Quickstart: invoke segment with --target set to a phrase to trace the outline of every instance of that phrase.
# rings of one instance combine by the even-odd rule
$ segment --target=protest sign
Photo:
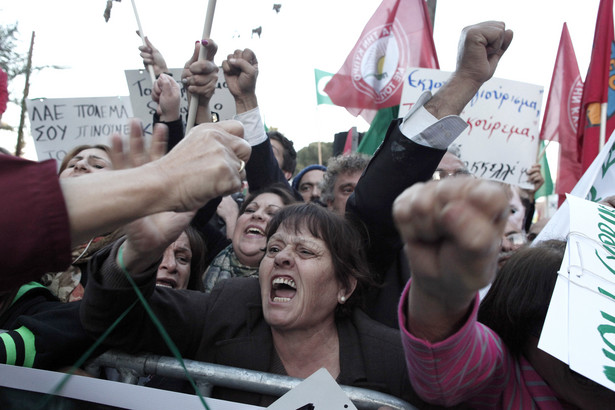
[[[31,99],[27,101],[28,114],[31,125],[31,131],[39,161],[50,159],[56,159],[59,164],[69,150],[78,145],[87,144],[109,144],[109,137],[116,132],[122,135],[129,135],[129,125],[128,120],[133,116],[131,106],[128,97],[98,97],[94,98]]]
[[[571,369],[610,389],[615,391],[615,345],[613,338],[615,331],[615,209],[569,195],[567,199],[570,211],[570,233],[565,256],[557,279],[559,290],[553,294],[538,347],[569,365]]]
[[[460,115],[469,126],[454,142],[460,146],[461,159],[475,176],[521,186],[529,189],[533,188],[525,172],[536,162],[539,142],[539,122],[543,91],[543,87],[535,85],[502,79],[492,78],[483,85],[475,96],[467,105]],[[451,73],[433,69],[411,68],[406,71],[399,113],[402,118],[424,91],[435,92],[444,85]]]
[[[325,368],[321,368],[303,381],[298,385],[268,407],[269,410],[285,410],[289,409],[308,410],[356,410],[356,407]]]
[[[157,104],[151,99],[152,85],[150,77],[148,72],[144,70],[125,70],[125,74],[130,95],[130,99],[135,117],[141,119],[145,134],[151,134],[153,125],[153,116],[156,111]],[[232,119],[235,114],[235,104],[234,99],[227,87],[222,69],[218,70],[218,83],[214,94],[210,102],[210,109],[213,115],[219,120],[225,120]],[[188,110],[188,97],[181,81],[181,76],[182,68],[169,69],[175,81],[179,84],[181,92],[181,98],[180,115],[184,123],[184,128]]]
[[[112,409],[141,409],[146,410],[165,409],[204,409],[199,397],[193,394],[186,394],[81,376],[71,376],[63,387],[52,400],[53,406],[49,402],[45,407],[41,407],[48,393],[54,391],[66,375],[61,373],[15,366],[0,364],[0,389],[2,393],[0,397],[0,408],[60,408],[83,409],[99,408]],[[209,398],[205,398],[210,410],[250,410],[263,409],[261,407]]]

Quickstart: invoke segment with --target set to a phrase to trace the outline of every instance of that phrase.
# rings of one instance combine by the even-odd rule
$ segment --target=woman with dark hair
[[[99,337],[134,300],[134,295],[120,266],[130,275],[148,298],[152,308],[184,356],[192,359],[303,378],[324,367],[341,384],[359,386],[391,394],[417,405],[423,405],[410,386],[398,332],[372,320],[354,305],[360,302],[360,293],[370,282],[361,237],[349,221],[316,204],[293,204],[282,209],[274,215],[267,230],[265,250],[259,269],[258,278],[235,278],[219,282],[211,293],[176,291],[153,286],[154,270],[151,266],[159,257],[159,248],[168,246],[165,242],[153,245],[157,239],[171,236],[183,226],[157,225],[164,228],[164,232],[149,233],[127,227],[127,240],[118,242],[106,252],[97,254],[90,266],[92,275],[81,306],[82,323],[92,336]],[[135,306],[106,340],[107,344],[120,349],[168,354],[167,347],[141,306]],[[224,388],[215,388],[212,395],[217,398],[265,406],[276,398]]]
[[[205,244],[199,232],[193,226],[188,226],[173,243],[166,248],[162,256],[162,259],[158,267],[156,285],[168,287],[174,289],[186,289],[202,291],[202,276],[204,269]]]
[[[61,163],[60,168],[58,173],[60,178],[78,176],[86,173],[97,172],[103,170],[109,170],[113,169],[110,157],[111,149],[108,145],[98,144],[96,145],[80,145],[72,149],[66,154]]]
[[[249,194],[241,206],[232,236],[232,242],[221,251],[212,261],[207,269],[203,278],[203,285],[206,292],[210,292],[218,281],[234,277],[243,277],[258,276],[258,265],[263,257],[266,240],[265,236],[267,224],[276,213],[285,206],[297,202],[287,187],[280,184],[273,184]]]
[[[611,408],[615,402],[615,393],[577,374],[564,363],[537,348],[538,341],[563,257],[566,244],[560,241],[548,241],[516,251],[501,269],[483,302],[479,307],[478,291],[493,279],[497,266],[499,241],[509,216],[508,199],[502,187],[487,181],[469,179],[417,185],[404,192],[396,201],[394,211],[397,226],[404,239],[412,272],[412,279],[405,289],[399,309],[400,326],[412,385],[422,398],[431,403],[448,406],[460,404],[472,408],[498,409],[505,408],[585,408],[590,409]]]

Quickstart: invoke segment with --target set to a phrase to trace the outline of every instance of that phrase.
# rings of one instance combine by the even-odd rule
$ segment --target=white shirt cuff
[[[267,138],[261,116],[259,106],[240,114],[235,114],[234,119],[240,121],[244,127],[244,139],[252,146],[254,146],[263,143]]]

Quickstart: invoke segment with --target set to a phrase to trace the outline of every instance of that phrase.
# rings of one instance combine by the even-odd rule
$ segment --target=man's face
[[[464,175],[468,174],[464,163],[456,156],[448,152],[446,152],[438,165],[433,179],[437,180],[445,178],[450,176],[454,176],[462,174]]]
[[[321,194],[320,183],[323,179],[324,171],[318,169],[314,169],[304,174],[300,181],[298,185],[298,190],[302,197],[305,202],[316,201],[320,198]]]
[[[329,201],[327,205],[329,208],[341,215],[345,215],[345,209],[347,200],[354,190],[362,174],[362,171],[354,171],[356,172],[351,172],[339,174],[336,179],[333,192],[334,196],[333,201]]]
[[[284,163],[284,148],[282,144],[277,140],[271,139],[270,141],[272,148],[273,154],[277,161],[278,165],[284,174],[286,179],[289,180],[293,175],[283,169]]]

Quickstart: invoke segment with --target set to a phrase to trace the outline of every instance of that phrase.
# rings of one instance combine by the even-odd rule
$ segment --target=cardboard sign
[[[202,410],[203,406],[198,396],[191,394],[186,394],[81,376],[71,376],[66,384],[53,400],[54,408],[88,409],[93,408],[98,408],[103,405],[110,409],[141,409],[146,410],[165,409],[187,409]],[[0,364],[0,384],[2,391],[0,398],[0,405],[4,404],[8,408],[50,408],[49,402],[45,407],[41,407],[48,393],[55,390],[66,374],[55,372]],[[254,410],[263,408],[255,406],[209,398],[205,398],[207,404],[211,410]]]
[[[290,409],[305,410],[357,410],[352,402],[325,368],[321,368],[272,404],[268,409],[273,410],[286,410]]]
[[[144,70],[125,70],[125,74],[130,95],[130,99],[135,117],[140,118],[143,124],[144,132],[151,135],[153,124],[153,116],[156,111],[157,104],[151,99],[152,87],[151,79],[148,72]],[[227,87],[222,69],[218,70],[218,81],[217,88],[210,102],[210,109],[215,116],[220,120],[225,120],[232,119],[235,114],[235,104],[234,99]],[[188,97],[181,81],[181,67],[169,70],[176,82],[180,85],[181,93],[181,98],[180,115],[182,118],[185,126],[188,110]]]
[[[462,160],[470,171],[477,177],[499,181],[525,188],[533,188],[525,172],[535,163],[538,151],[540,110],[542,101],[543,87],[535,85],[502,79],[492,78],[482,86],[460,115],[467,122],[468,127],[454,142],[460,146]],[[451,73],[433,69],[412,68],[407,70],[400,105],[399,116],[403,117],[424,91],[435,92],[444,85]]]
[[[109,138],[114,133],[129,135],[129,125],[128,120],[133,116],[131,106],[128,97],[98,97],[94,98],[33,99],[27,100],[28,115],[31,123],[31,131],[39,161],[50,159],[56,159],[59,164],[69,150],[76,146],[84,144],[102,144],[109,145]]]
[[[615,209],[599,204],[572,196],[568,196],[570,211],[570,232],[565,257],[561,266],[557,282],[557,292],[554,292],[538,347],[569,365],[571,369],[610,389],[615,391]]]

